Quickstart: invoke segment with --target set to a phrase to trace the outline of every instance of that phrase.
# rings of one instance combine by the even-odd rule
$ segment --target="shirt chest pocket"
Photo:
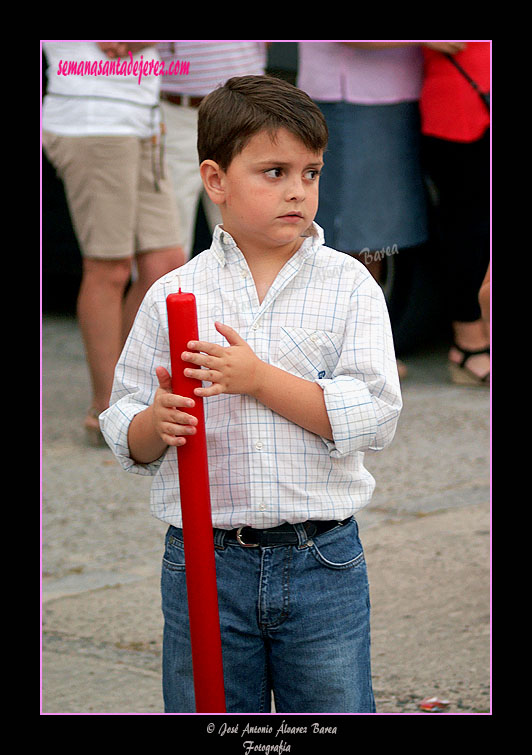
[[[295,375],[311,380],[330,378],[340,358],[342,339],[342,335],[329,331],[292,327],[281,327],[278,360],[278,366]]]

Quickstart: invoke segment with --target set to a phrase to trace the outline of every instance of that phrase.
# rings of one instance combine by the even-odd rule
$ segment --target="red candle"
[[[225,712],[225,700],[219,615],[214,550],[203,399],[193,394],[194,389],[201,386],[201,381],[185,376],[183,370],[188,366],[196,367],[182,360],[181,356],[190,340],[198,340],[196,300],[192,293],[182,293],[179,287],[179,293],[169,295],[166,301],[167,305],[173,393],[193,399],[196,407],[185,410],[197,418],[196,433],[186,437],[186,444],[177,449],[186,573],[196,712],[202,713]]]

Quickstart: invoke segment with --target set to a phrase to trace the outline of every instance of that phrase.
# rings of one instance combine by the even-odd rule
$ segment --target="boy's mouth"
[[[304,218],[303,217],[302,213],[298,212],[291,212],[278,216],[283,219],[292,219],[295,221],[299,219]]]

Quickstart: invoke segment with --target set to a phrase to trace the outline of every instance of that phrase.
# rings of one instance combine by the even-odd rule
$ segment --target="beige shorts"
[[[179,242],[179,225],[171,181],[165,169],[163,179],[159,175],[159,147],[153,148],[150,139],[142,139],[132,136],[104,136],[72,137],[43,132],[43,146],[47,156],[63,183],[73,225],[83,256],[104,259],[117,259],[130,257],[137,253],[177,246]],[[156,176],[160,191],[156,190],[154,180]]]

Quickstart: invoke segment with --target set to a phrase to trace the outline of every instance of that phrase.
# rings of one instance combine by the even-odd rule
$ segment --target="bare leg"
[[[97,416],[108,407],[116,364],[140,304],[147,290],[158,278],[184,263],[184,254],[181,248],[173,247],[138,255],[137,260],[138,275],[124,299],[124,294],[131,275],[131,259],[107,260],[83,258],[83,276],[77,303],[77,314],[85,349],[92,389],[92,402],[85,421],[85,425],[93,441],[99,444],[101,440]]]
[[[127,293],[123,307],[123,342],[125,342],[134,320],[139,307],[147,291],[155,281],[167,273],[185,263],[185,256],[182,247],[174,247],[145,252],[136,255],[137,270],[138,274]]]
[[[83,275],[77,303],[77,314],[85,349],[93,393],[92,406],[98,413],[108,407],[115,366],[122,346],[122,303],[125,289],[129,280],[131,267],[131,259],[108,260],[83,258]]]

